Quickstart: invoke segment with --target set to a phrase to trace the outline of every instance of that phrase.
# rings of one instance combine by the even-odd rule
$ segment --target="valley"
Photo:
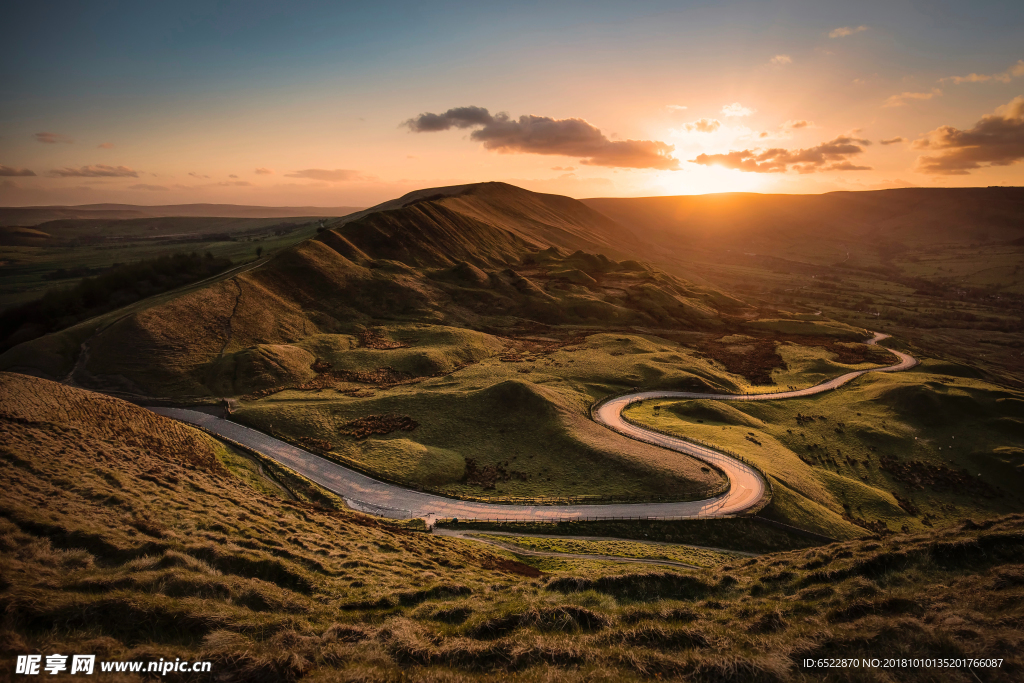
[[[788,249],[794,266],[727,254],[709,243],[692,211],[678,224],[615,199],[582,202],[496,183],[426,189],[364,211],[304,226],[265,256],[16,344],[0,355],[0,420],[11,445],[0,452],[6,478],[23,491],[4,504],[6,608],[10,636],[40,644],[39,625],[60,616],[70,629],[44,642],[67,645],[97,627],[117,653],[197,651],[248,678],[299,679],[343,661],[377,681],[401,669],[431,676],[523,675],[642,680],[654,674],[784,681],[798,652],[854,654],[886,637],[886,620],[897,616],[921,649],[957,652],[943,625],[985,584],[994,619],[976,627],[993,653],[1015,637],[1022,511],[1021,448],[1024,400],[1012,361],[969,359],[968,340],[997,324],[1006,339],[1019,339],[1012,287],[959,303],[1000,312],[1002,322],[961,317],[963,327],[907,331],[891,318],[861,315],[842,287],[890,288],[913,279],[918,304],[948,284],[933,272],[866,262],[865,241],[879,238],[850,226],[840,264],[830,263],[832,242],[810,238],[799,220],[786,230],[728,222],[751,250]],[[96,626],[93,616],[129,604],[147,632]],[[943,581],[934,598],[910,606],[909,595]],[[39,495],[74,501],[59,511],[39,506]],[[803,624],[819,611],[832,636]],[[1015,228],[1003,226],[998,249],[1007,249]],[[896,226],[911,255],[923,247]],[[932,351],[955,328],[961,342]],[[764,642],[787,655],[764,657]],[[949,548],[987,548],[980,556]]]

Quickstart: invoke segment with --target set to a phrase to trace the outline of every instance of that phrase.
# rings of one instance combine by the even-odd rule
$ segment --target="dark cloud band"
[[[807,149],[790,150],[779,148],[773,148],[765,150],[751,150],[735,151],[724,154],[702,154],[689,161],[702,165],[717,165],[748,172],[769,173],[778,173],[790,171],[801,173],[810,173],[822,171],[848,171],[871,170],[871,167],[856,165],[850,158],[864,152],[863,147],[872,144],[868,140],[854,138],[850,136],[840,136],[830,141]]]
[[[1007,104],[999,108],[992,114],[986,115],[971,129],[961,130],[951,126],[942,126],[932,131],[925,137],[914,142],[914,148],[929,151],[936,150],[938,154],[921,156],[917,162],[917,171],[937,175],[967,175],[972,171],[988,166],[1008,166],[1024,159],[1024,96],[1019,96]]]
[[[517,120],[502,112],[492,116],[486,108],[471,106],[450,109],[441,114],[425,113],[401,124],[416,133],[442,131],[454,128],[476,128],[469,137],[482,143],[485,149],[506,153],[521,153],[580,157],[580,164],[596,166],[674,170],[679,168],[679,161],[671,156],[674,146],[659,141],[639,140],[612,141],[589,122],[579,118],[559,119],[523,114]]]

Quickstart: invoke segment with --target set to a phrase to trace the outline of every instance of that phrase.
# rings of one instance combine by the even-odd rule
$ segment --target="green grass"
[[[258,352],[251,348],[219,360],[215,372],[235,378],[234,388],[222,379],[214,385],[237,391],[285,384],[281,372],[293,366],[304,381],[313,375],[308,369],[314,358],[329,362],[335,370],[365,372],[388,366],[419,381],[388,388],[343,381],[327,388],[286,389],[257,400],[243,400],[234,418],[300,443],[303,438],[329,443],[328,456],[382,477],[450,495],[552,497],[591,495],[633,499],[654,496],[685,497],[695,490],[685,479],[715,483],[690,459],[622,439],[588,419],[589,406],[600,397],[631,387],[737,392],[754,390],[747,380],[712,366],[678,343],[650,335],[597,333],[549,353],[522,347],[522,343],[472,331],[420,324],[378,326],[377,333],[409,346],[387,350],[359,348],[353,335],[319,335],[290,346],[259,353],[268,360],[242,366],[242,359]],[[360,440],[339,434],[340,425],[360,417],[390,413],[409,416],[420,425],[414,430]],[[490,491],[463,481],[467,457],[482,467],[503,467],[511,476]],[[828,361],[820,348],[811,348],[801,351],[808,364],[826,364],[833,377],[850,369]]]
[[[927,360],[915,370],[901,373],[867,375],[836,391],[801,399],[727,404],[702,401],[652,401],[630,407],[627,413],[633,420],[663,431],[719,444],[742,454],[771,475],[776,493],[772,505],[761,514],[842,539],[864,533],[848,519],[880,522],[890,529],[924,530],[929,524],[946,525],[969,515],[1006,513],[1024,508],[1020,493],[1024,480],[1016,453],[1024,428],[1024,395],[973,378],[957,376],[957,367]],[[886,462],[904,463],[913,468],[944,467],[958,473],[966,470],[970,483],[901,479],[888,472]],[[894,495],[910,502],[917,512],[906,512]],[[815,420],[798,422],[797,415],[815,415]]]
[[[96,234],[119,238],[115,243],[74,245],[57,243],[52,246],[0,246],[0,261],[5,262],[4,275],[0,280],[0,308],[39,298],[49,289],[74,285],[79,279],[48,280],[45,276],[61,268],[107,268],[115,264],[155,258],[171,253],[185,251],[211,254],[241,263],[256,259],[256,248],[261,246],[263,255],[274,253],[316,235],[317,222],[308,223],[306,219],[266,219],[167,218],[147,221],[161,224],[161,233],[198,232],[196,241],[178,243],[144,238],[158,233],[118,229],[119,225],[138,221],[105,221],[110,225]],[[289,221],[304,224],[286,235],[276,235],[266,229]],[[236,233],[238,240],[222,241],[201,238],[203,232]],[[73,239],[84,231],[94,235],[95,229],[67,230],[67,239]]]

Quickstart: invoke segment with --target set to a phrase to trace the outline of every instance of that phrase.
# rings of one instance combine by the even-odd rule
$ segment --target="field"
[[[1018,515],[907,535],[877,537],[729,561],[706,570],[687,571],[605,563],[532,560],[473,543],[415,532],[348,511],[326,497],[317,505],[276,495],[231,474],[240,464],[208,437],[128,403],[32,378],[0,374],[0,464],[9,492],[0,502],[2,674],[10,677],[15,655],[27,652],[95,652],[100,660],[180,658],[211,661],[220,680],[423,680],[626,681],[673,676],[705,681],[818,680],[820,675],[799,663],[807,657],[989,657],[1003,659],[1001,668],[978,670],[989,681],[1014,681],[1022,670],[1019,649],[1024,588],[1024,520]],[[901,680],[934,680],[928,670],[912,669]],[[972,681],[970,671],[949,670],[947,680]]]
[[[285,218],[209,218],[169,217],[120,220],[81,219],[46,222],[36,226],[31,231],[0,227],[0,309],[39,298],[49,289],[72,285],[83,277],[99,274],[113,265],[154,258],[176,252],[208,253],[239,263],[256,260],[256,250],[268,255],[314,236],[320,224],[317,219],[307,217]]]

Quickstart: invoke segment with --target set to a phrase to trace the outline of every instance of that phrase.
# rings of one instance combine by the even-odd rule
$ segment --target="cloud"
[[[929,100],[934,97],[943,95],[940,89],[936,88],[929,92],[925,93],[915,92],[904,92],[898,95],[890,96],[883,104],[884,107],[896,107],[906,105],[908,102],[918,100]]]
[[[970,130],[961,130],[951,126],[941,126],[913,143],[913,148],[931,151],[938,150],[939,154],[922,156],[918,159],[916,171],[937,175],[968,175],[971,171],[988,166],[1008,166],[1024,159],[1024,96],[1019,96],[1007,104],[997,108],[993,114],[986,115]]]
[[[872,144],[868,140],[842,135],[830,141],[807,149],[788,150],[780,148],[773,148],[765,150],[753,150],[733,151],[726,154],[701,154],[690,162],[707,166],[716,165],[747,172],[774,173],[793,171],[800,173],[809,173],[821,171],[840,171],[871,170],[871,167],[855,165],[849,158],[864,152],[863,147]]]
[[[117,167],[100,164],[96,165],[84,166],[76,169],[68,167],[51,170],[47,175],[55,177],[138,177],[138,172],[122,165]]]
[[[556,166],[551,168],[551,170],[555,171],[559,171],[570,172],[575,170],[575,167],[567,166],[566,167],[560,166]]]
[[[268,168],[262,167],[257,167],[254,172],[258,175],[267,175],[275,173],[273,170]]]
[[[434,132],[456,128],[462,129],[476,127],[470,136],[474,140],[482,143],[485,149],[502,153],[521,153],[580,157],[579,164],[586,165],[625,168],[679,169],[679,161],[670,155],[674,147],[664,142],[644,140],[611,140],[593,125],[580,118],[558,119],[524,114],[516,120],[503,112],[491,116],[486,108],[471,106],[450,109],[442,114],[425,113],[402,124],[414,132]]]
[[[1024,76],[1024,58],[1006,70],[995,74],[982,74],[972,73],[965,76],[958,76],[946,77],[939,80],[943,83],[950,82],[954,84],[971,83],[994,81],[1004,83],[1009,83],[1015,78]]]
[[[98,145],[97,148],[102,149],[110,149],[114,148],[114,143],[109,142],[105,142]]]
[[[205,175],[193,172],[189,172],[188,175],[194,178],[199,179],[209,179],[210,177],[209,175]]]
[[[242,180],[236,180],[232,181],[224,181],[213,184],[216,186],[227,187],[250,187],[254,185],[251,182]],[[229,176],[232,177],[238,177],[236,176]]]
[[[899,143],[906,142],[906,137],[898,136],[893,138],[880,140],[879,143],[884,146]]]
[[[794,130],[801,129],[814,126],[813,122],[805,120],[791,120],[782,124],[781,128],[785,130]]]
[[[756,112],[756,110],[744,107],[737,102],[723,106],[722,110],[722,114],[727,117],[744,117]]]
[[[677,111],[687,110],[688,108],[687,106],[683,105],[670,104],[665,106],[668,107],[666,108]]]
[[[167,187],[159,185],[145,184],[137,184],[127,187],[131,190],[154,191],[168,191]]]
[[[48,144],[63,143],[69,144],[74,142],[74,140],[67,136],[60,134],[43,132],[41,133],[35,133],[34,138],[39,142]]]
[[[407,120],[400,125],[408,127],[412,132],[437,132],[447,130],[453,127],[463,129],[476,126],[484,126],[493,123],[495,119],[486,108],[474,106],[452,108],[441,114],[423,113],[415,118]]]
[[[690,132],[695,131],[703,133],[711,133],[717,131],[721,126],[721,122],[716,119],[703,118],[693,122],[685,124],[686,131]]]
[[[782,65],[791,64],[793,60],[789,55],[779,54],[771,58],[770,63],[774,65]]]
[[[238,177],[238,176],[234,174],[229,174],[228,178],[237,179]]]
[[[36,173],[28,169],[9,167],[4,165],[0,165],[0,177],[27,177],[36,176]]]
[[[828,34],[830,38],[838,38],[845,37],[864,31],[869,30],[867,26],[862,25],[854,27],[840,27],[832,30]]]
[[[359,180],[364,178],[358,171],[352,170],[336,169],[332,170],[322,169],[305,169],[286,174],[285,177],[294,178],[301,178],[325,181],[330,182],[337,182]]]

